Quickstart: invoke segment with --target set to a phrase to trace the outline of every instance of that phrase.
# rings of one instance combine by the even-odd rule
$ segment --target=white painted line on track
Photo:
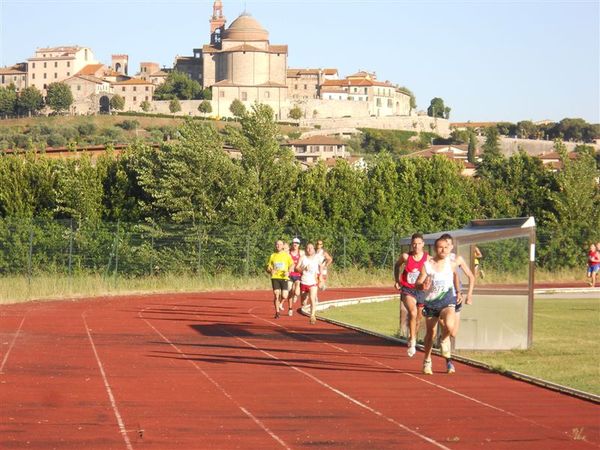
[[[188,358],[188,362],[193,365],[196,369],[224,395],[242,411],[246,416],[252,420],[264,431],[284,448],[290,450],[292,449],[278,436],[272,431],[259,419],[235,400],[228,391],[206,372],[194,361]],[[189,356],[184,352],[182,351],[146,319],[145,319],[140,312],[140,316],[144,322],[158,334],[166,343],[172,347],[181,355],[187,358]]]
[[[2,362],[0,365],[0,374],[4,373],[3,371],[9,356],[12,350],[19,335],[25,320],[26,316],[27,315],[24,315],[21,321],[17,330],[14,335],[12,340],[6,353],[3,358]]]
[[[531,424],[557,433],[561,435],[572,436],[567,432],[561,432],[551,427],[490,404],[452,389],[446,387],[410,373],[405,372],[374,359],[362,355],[358,352],[357,356],[361,358],[403,375],[413,378],[445,391],[473,402],[481,406],[486,407]],[[254,307],[248,311],[251,316],[261,320],[275,325],[285,330],[291,334],[299,334],[304,336],[313,341],[321,343],[349,354],[349,350],[344,349],[311,336],[297,331],[288,329],[280,324],[256,315],[252,312],[258,307]],[[599,447],[591,442],[584,439],[582,441],[595,447]]]
[[[133,450],[133,448],[123,421],[118,409],[111,387],[109,383],[102,363],[100,359],[87,322],[84,311],[82,317],[88,337],[94,353],[96,360],[102,376],[104,384],[108,394],[110,402],[118,424],[120,432],[125,442],[127,449]]]
[[[304,370],[299,368],[288,362],[279,358],[278,357],[242,338],[233,334],[226,330],[222,330],[226,333],[242,342],[248,346],[283,364],[309,378],[347,400],[362,408],[363,408],[393,424],[407,432],[412,434],[439,448],[449,450],[449,448],[429,437],[424,435],[397,421],[385,415],[379,411],[367,405],[338,389],[330,385],[324,381]]]

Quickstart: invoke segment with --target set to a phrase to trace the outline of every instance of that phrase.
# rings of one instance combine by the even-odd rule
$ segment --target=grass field
[[[600,395],[600,356],[596,347],[600,339],[600,298],[580,299],[566,298],[536,299],[534,310],[533,348],[526,350],[502,351],[459,351],[457,354],[488,364],[498,370],[512,370],[593,394]],[[355,325],[387,335],[396,336],[398,331],[398,300],[386,302],[331,308],[323,312],[322,316]]]

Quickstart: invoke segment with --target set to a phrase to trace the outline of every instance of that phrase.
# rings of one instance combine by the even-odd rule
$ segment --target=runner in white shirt
[[[319,239],[316,243],[316,255],[318,255],[321,260],[322,265],[321,272],[319,279],[318,285],[321,290],[326,290],[326,284],[328,268],[333,262],[333,259],[329,253],[324,249],[323,240]]]
[[[316,309],[318,286],[318,279],[323,267],[323,261],[321,257],[315,253],[315,249],[313,243],[307,243],[305,250],[305,254],[301,258],[296,268],[301,274],[301,289],[303,300],[303,304],[305,304],[307,299],[310,303],[311,310],[310,323],[312,324],[316,323]]]

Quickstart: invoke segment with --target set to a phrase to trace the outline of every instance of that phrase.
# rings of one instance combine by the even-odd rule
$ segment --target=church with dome
[[[213,14],[210,21],[210,44],[206,44],[200,49],[195,49],[193,58],[176,58],[175,69],[186,72],[199,81],[203,86],[212,88],[213,111],[218,115],[229,115],[229,108],[233,100],[238,99],[248,105],[256,102],[270,104],[278,117],[284,117],[288,107],[288,89],[286,84],[288,45],[274,45],[270,43],[268,31],[254,18],[248,13],[241,14],[226,28],[226,20],[223,14],[221,0],[216,0],[213,6]]]
[[[269,105],[278,120],[287,120],[291,109],[300,107],[303,122],[320,121],[327,119],[360,118],[365,119],[389,118],[410,118],[416,114],[411,105],[411,92],[388,81],[379,81],[375,73],[361,70],[344,78],[339,79],[337,68],[288,68],[288,45],[271,44],[268,31],[249,13],[244,12],[227,26],[227,21],[223,13],[222,0],[215,0],[210,21],[210,43],[193,50],[193,56],[175,57],[174,70],[186,73],[201,84],[204,89],[210,88],[212,92],[212,113],[218,117],[231,116],[230,106],[235,99],[240,100],[248,108],[256,102]],[[390,122],[390,127],[398,126]]]

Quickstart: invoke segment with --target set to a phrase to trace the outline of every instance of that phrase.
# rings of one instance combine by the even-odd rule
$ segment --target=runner
[[[471,271],[463,257],[453,252],[454,248],[453,239],[451,235],[446,233],[440,237],[447,240],[449,247],[449,253],[450,260],[455,262],[457,266],[455,274],[456,279],[455,284],[459,286],[459,290],[453,292],[456,298],[455,319],[454,326],[450,331],[450,335],[451,339],[455,339],[458,333],[460,325],[460,314],[464,304],[468,305],[472,304],[472,294],[475,282],[475,276]],[[459,270],[463,272],[468,279],[469,283],[469,289],[466,298],[463,302],[462,285],[460,279],[460,274]],[[446,359],[447,367],[449,373],[454,373],[455,369],[450,357]]]
[[[291,316],[293,315],[293,306],[299,297],[301,293],[300,288],[300,283],[301,273],[295,269],[290,272],[290,280],[291,284],[290,289],[292,295],[289,298],[289,304],[288,315]],[[301,257],[304,255],[304,251],[300,249],[300,245],[301,241],[297,236],[292,241],[289,253],[296,267]]]
[[[483,255],[480,249],[476,246],[474,246],[473,253],[474,268],[474,272],[476,279],[479,275],[482,279],[485,278],[485,274],[483,270],[481,268],[481,260],[483,257]]]
[[[394,277],[396,289],[400,290],[400,298],[408,313],[409,325],[409,339],[407,353],[409,357],[413,357],[416,352],[416,343],[418,331],[422,316],[423,300],[423,292],[416,289],[415,283],[419,277],[422,267],[429,258],[429,254],[423,251],[424,243],[423,236],[419,233],[414,233],[411,238],[411,244],[410,251],[401,255],[396,263],[394,267]],[[403,267],[402,273],[399,271]]]
[[[323,239],[318,239],[316,245],[316,253],[321,259],[322,264],[321,267],[321,271],[319,279],[319,289],[324,290],[326,289],[326,284],[328,268],[333,262],[333,258],[331,256],[324,248]]]
[[[311,325],[316,323],[316,310],[319,274],[322,270],[323,264],[324,264],[321,257],[315,253],[315,249],[313,243],[307,243],[305,254],[300,260],[297,269],[301,274],[301,290],[303,299],[302,303],[306,304],[307,298],[310,303],[311,312],[310,321]]]
[[[280,317],[279,309],[283,309],[283,303],[288,297],[288,279],[290,270],[293,269],[293,261],[289,253],[284,251],[284,244],[282,240],[277,240],[275,244],[275,252],[270,257],[268,261],[266,270],[271,276],[271,280],[274,297],[275,317],[276,319]]]
[[[424,264],[418,279],[416,283],[417,287],[426,291],[424,302],[423,315],[426,319],[427,330],[425,340],[425,351],[423,367],[423,373],[429,375],[433,374],[432,368],[431,353],[437,325],[441,324],[441,352],[443,357],[449,360],[451,356],[450,330],[454,328],[456,299],[453,288],[456,292],[460,291],[457,281],[458,279],[456,275],[457,264],[449,259],[450,247],[447,240],[440,237],[435,242],[436,256]],[[455,373],[454,365],[447,367],[447,373]]]
[[[592,243],[589,248],[588,257],[588,263],[587,276],[590,280],[588,282],[591,287],[595,287],[595,284],[598,272],[600,271],[600,249],[596,245]]]

